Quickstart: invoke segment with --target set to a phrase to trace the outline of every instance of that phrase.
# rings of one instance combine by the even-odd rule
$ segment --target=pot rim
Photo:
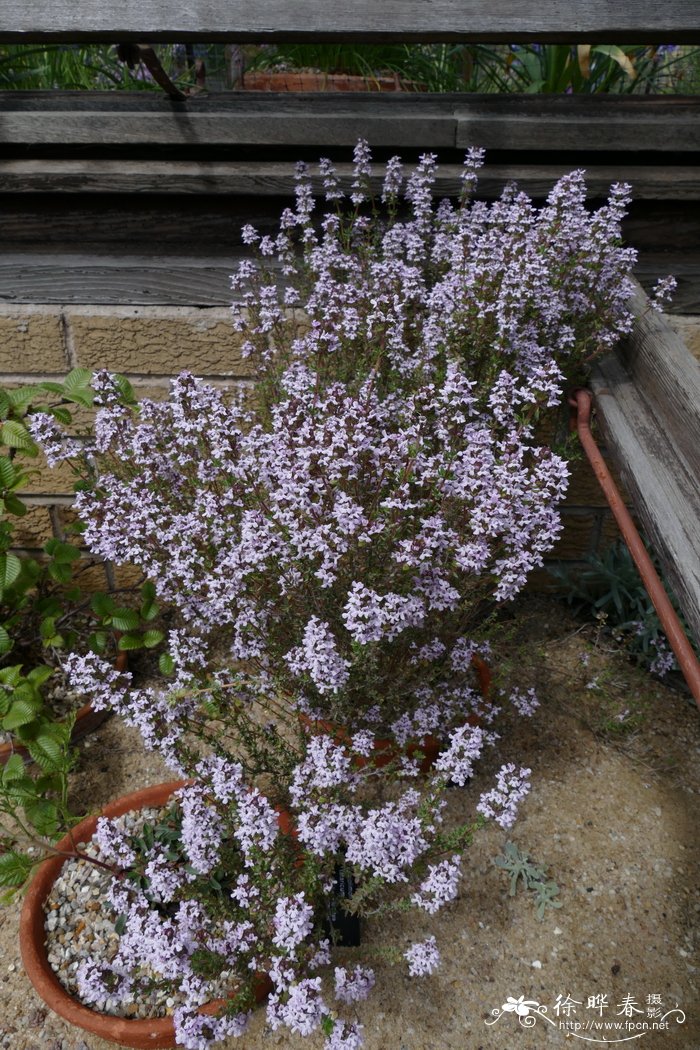
[[[43,907],[67,857],[51,856],[41,862],[25,896],[20,919],[20,949],[25,971],[36,991],[51,1010],[73,1025],[120,1045],[135,1048],[155,1047],[164,1050],[175,1045],[174,1023],[171,1017],[144,1019],[130,1019],[99,1013],[82,1004],[65,989],[49,964],[45,941],[45,919]],[[125,795],[104,807],[101,813],[86,818],[56,844],[57,849],[73,849],[73,842],[88,842],[93,835],[100,816],[118,817],[129,811],[165,804],[176,790],[186,785],[187,781],[179,780],[156,785]]]

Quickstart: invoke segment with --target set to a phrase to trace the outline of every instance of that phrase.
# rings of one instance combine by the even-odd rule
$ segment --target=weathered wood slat
[[[228,306],[231,300],[230,276],[244,252],[237,231],[231,235],[230,246],[216,255],[193,252],[189,255],[173,254],[172,245],[158,257],[148,254],[123,254],[116,250],[110,254],[103,246],[93,252],[62,252],[57,244],[48,263],[45,253],[13,251],[4,253],[0,258],[0,303],[33,303]],[[688,274],[689,263],[673,303],[674,311],[689,313],[694,305],[700,313],[700,256],[698,254],[692,274]],[[658,278],[678,271],[679,264],[674,265],[664,256],[652,267],[646,258],[642,260],[643,279],[649,290]]]
[[[368,115],[342,112],[297,114],[279,106],[275,112],[259,113],[249,107],[242,107],[240,112],[217,116],[198,112],[132,115],[61,112],[48,114],[27,114],[7,113],[0,116],[0,143],[36,146],[59,145],[64,146],[124,143],[139,145],[200,146],[252,145],[283,146],[302,143],[312,146],[351,146],[363,137],[390,147],[413,145],[430,148],[455,146],[455,119],[435,114],[425,117],[418,113],[402,118],[383,111]]]
[[[490,112],[488,107],[468,106],[457,110],[456,147],[465,149],[475,144],[493,150],[566,150],[607,151],[620,149],[633,152],[669,149],[669,121],[673,127],[674,148],[682,152],[697,151],[700,147],[700,124],[697,113],[688,110],[671,114],[662,112],[604,111],[597,113],[568,113],[543,104],[539,112],[525,112],[514,106],[512,113]]]
[[[0,193],[114,194],[121,193],[215,196],[231,195],[288,196],[293,185],[294,165],[290,162],[261,161],[247,162],[128,160],[68,160],[44,158],[40,160],[0,160]],[[624,181],[632,183],[635,200],[696,200],[700,198],[700,167],[687,165],[672,166],[652,165],[589,165],[586,178],[591,196],[605,196],[613,182]],[[571,170],[571,165],[554,164],[486,164],[479,177],[479,196],[496,196],[507,182],[514,181],[533,197],[545,197],[556,180]],[[446,164],[439,167],[435,192],[447,196],[459,193],[462,165]],[[351,164],[339,163],[336,167],[342,188],[349,190],[352,179]],[[316,192],[323,190],[321,176],[312,176]],[[379,189],[381,180],[373,179],[374,189]]]
[[[0,145],[22,148],[69,147],[172,147],[190,151],[206,147],[262,146],[267,147],[352,147],[359,137],[366,137],[374,147],[463,148],[476,144],[494,150],[592,153],[602,151],[682,154],[700,150],[700,97],[586,96],[489,96],[361,93],[355,94],[272,95],[265,93],[232,93],[194,100],[188,105],[146,95],[123,96],[94,93],[52,96],[42,93],[0,95]]]
[[[502,0],[491,4],[478,0],[387,0],[380,3],[358,0],[348,3],[313,0],[259,0],[254,5],[235,0],[181,0],[165,4],[162,0],[123,0],[118,6],[106,5],[99,0],[5,0],[0,11],[0,40],[53,41],[73,40],[132,41],[309,40],[402,40],[567,41],[574,39],[610,42],[628,41],[669,42],[700,41],[695,0],[668,0],[653,4],[645,0],[541,0],[537,5],[528,0]]]
[[[700,487],[698,483],[698,461],[692,467],[677,452],[676,441],[679,431],[689,420],[671,406],[656,406],[652,409],[645,398],[640,395],[640,388],[617,358],[610,356],[598,365],[591,382],[596,401],[597,413],[613,460],[632,499],[637,517],[661,561],[666,576],[679,601],[695,637],[700,639]],[[696,364],[686,351],[689,364]],[[659,358],[663,352],[662,345],[657,351]],[[693,410],[697,419],[698,407]]]
[[[619,356],[653,415],[665,423],[669,437],[674,443],[677,455],[685,458],[689,470],[695,470],[696,486],[700,493],[700,366],[690,355],[683,341],[662,314],[650,308],[647,298],[639,285],[629,303],[636,319],[633,335],[621,344]]]

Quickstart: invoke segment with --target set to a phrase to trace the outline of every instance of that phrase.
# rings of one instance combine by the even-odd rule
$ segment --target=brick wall
[[[62,378],[72,367],[107,368],[127,374],[138,396],[165,397],[170,377],[185,367],[223,387],[245,383],[249,370],[240,353],[240,338],[232,329],[227,308],[143,306],[76,306],[30,305],[16,306],[0,304],[0,383],[19,384]],[[571,484],[563,510],[564,532],[551,558],[575,564],[613,541],[619,534],[600,489],[586,460],[573,462]],[[27,549],[37,549],[50,535],[60,535],[71,518],[72,475],[67,465],[51,470],[39,461],[37,474],[30,479],[24,497],[31,510],[18,524],[18,542]],[[700,359],[700,318],[671,318],[694,352]]]

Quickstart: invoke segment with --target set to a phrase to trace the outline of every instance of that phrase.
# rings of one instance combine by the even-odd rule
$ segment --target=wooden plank
[[[254,5],[234,0],[178,0],[166,4],[163,0],[124,0],[115,7],[97,0],[5,0],[0,10],[0,40],[36,42],[67,41],[193,41],[356,40],[379,41],[393,40],[554,41],[567,42],[574,39],[607,42],[700,42],[696,0],[666,0],[662,3],[651,3],[646,0],[541,0],[537,5],[528,0],[503,0],[489,4],[476,0],[387,0],[381,3],[359,0],[347,4],[315,0],[259,0]]]
[[[39,160],[0,160],[0,193],[114,194],[121,193],[215,196],[231,195],[290,196],[294,182],[294,164],[290,162],[264,161],[238,162],[80,159],[74,160],[43,158]],[[635,200],[700,200],[700,167],[693,165],[623,165],[587,165],[586,179],[591,197],[605,196],[613,182],[624,181],[632,184]],[[514,181],[533,197],[545,197],[556,180],[571,170],[572,165],[552,164],[486,164],[479,177],[479,196],[492,197],[500,193],[506,182]],[[438,170],[436,193],[452,196],[459,194],[462,165],[442,164]],[[336,166],[342,188],[348,190],[352,181],[351,164],[340,162]],[[322,192],[322,178],[313,175],[315,192]],[[372,179],[374,189],[379,189],[381,180]]]
[[[640,393],[640,388],[617,358],[610,356],[597,366],[591,380],[599,420],[613,460],[630,495],[643,530],[660,559],[665,575],[677,597],[695,637],[700,640],[700,491],[697,460],[693,468],[678,454],[675,441],[681,421],[676,414],[676,425],[669,427],[674,418],[657,408],[652,410]],[[697,403],[694,407],[694,417],[698,417]]]
[[[385,113],[372,115],[337,113],[298,115],[279,107],[276,113],[259,114],[243,107],[240,113],[217,116],[209,114],[181,114],[141,115],[137,119],[125,114],[109,115],[65,112],[53,114],[4,114],[0,120],[0,144],[80,146],[110,143],[199,147],[203,146],[252,145],[282,146],[301,143],[312,146],[352,146],[360,137],[392,147],[419,144],[426,148],[454,146],[455,119],[436,116],[422,118],[419,114],[401,119]]]
[[[466,104],[454,107],[457,122],[456,147],[465,149],[476,144],[491,150],[604,151],[623,150],[627,152],[667,151],[690,152],[700,150],[700,101],[695,99],[653,99],[613,96],[512,96],[504,106],[507,96],[486,97],[476,96]]]
[[[132,148],[178,148],[191,154],[206,147],[352,147],[360,136],[368,139],[374,147],[426,149],[480,145],[492,150],[590,153],[603,151],[683,154],[700,150],[700,97],[586,96],[486,96],[381,93],[285,95],[241,92],[193,100],[189,104],[169,102],[168,98],[138,93],[127,98],[119,93],[6,93],[0,96],[0,145],[22,149],[54,147]]]
[[[650,295],[658,279],[668,275],[674,276],[678,283],[671,303],[666,308],[667,312],[674,314],[700,314],[700,258],[696,252],[680,258],[674,253],[665,254],[657,253],[642,254],[635,268],[635,273],[645,291]]]
[[[242,252],[232,250],[227,260],[172,259],[165,256],[159,261],[146,258],[130,257],[123,259],[103,256],[55,257],[49,265],[39,265],[25,259],[22,263],[2,255],[0,263],[0,302],[103,305],[148,305],[229,306],[232,300],[231,275]]]
[[[240,241],[240,223],[227,222],[219,225],[221,236],[215,249],[206,237],[207,223],[203,216],[205,236],[198,242],[190,242],[187,230],[179,231],[176,221],[165,240],[149,225],[127,227],[141,240],[130,244],[128,235],[122,243],[69,246],[56,241],[47,257],[46,247],[30,246],[25,251],[8,244],[0,259],[0,303],[41,303],[226,306],[231,302],[230,276],[239,260],[245,253]],[[700,260],[698,256],[692,276],[684,275],[680,295],[675,296],[674,309],[682,313],[690,313],[688,305],[696,304],[700,313]],[[644,280],[650,290],[659,277],[678,271],[678,266],[669,266],[665,256],[654,270],[644,258],[637,270],[645,268]],[[160,245],[160,255],[154,255],[147,247],[153,240]],[[187,255],[181,254],[186,244],[190,249]]]
[[[685,458],[689,469],[696,471],[696,484],[700,490],[700,385],[700,365],[690,354],[682,339],[661,313],[652,309],[641,287],[638,285],[629,303],[635,318],[634,334],[620,345],[620,359],[652,411],[665,421],[667,432],[674,444],[678,455]]]

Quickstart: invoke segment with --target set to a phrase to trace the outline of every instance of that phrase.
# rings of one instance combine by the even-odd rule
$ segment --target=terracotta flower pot
[[[432,768],[443,748],[442,740],[430,733],[419,741],[409,742],[405,748],[399,748],[394,739],[387,737],[375,738],[371,754],[367,756],[356,755],[352,761],[357,768],[363,768],[369,765],[379,768],[385,767],[404,754],[410,759],[420,752],[423,756],[419,769],[422,774],[427,774]],[[300,720],[303,726],[311,732],[324,733],[333,737],[337,744],[348,744],[351,735],[345,729],[325,720],[314,720],[301,713]],[[480,656],[476,655],[471,660],[477,677],[480,691],[485,700],[489,698],[492,684],[492,675],[489,665]],[[469,724],[476,725],[480,722],[476,715],[470,715],[465,721]]]
[[[368,77],[357,75],[307,72],[303,71],[280,72],[252,71],[245,74],[243,81],[243,90],[277,92],[399,92],[406,89],[398,77]],[[416,86],[411,85],[411,90],[417,90]]]
[[[66,858],[57,855],[42,862],[28,890],[22,909],[20,924],[20,947],[25,970],[35,989],[50,1009],[73,1025],[111,1042],[138,1050],[145,1048],[173,1048],[176,1044],[172,1017],[148,1019],[130,1019],[112,1016],[94,1011],[71,996],[59,981],[48,961],[46,946],[44,903],[48,897]],[[177,789],[185,785],[188,781],[177,781],[159,785],[129,794],[106,806],[101,815],[114,818],[132,810],[163,806]],[[73,828],[72,842],[88,842],[94,833],[99,816],[91,816]],[[260,974],[254,990],[257,1002],[263,1002],[272,987],[268,977]],[[71,837],[67,836],[57,844],[57,849],[68,851],[73,849]],[[215,1013],[222,1003],[216,1001],[201,1008],[203,1013]]]
[[[71,736],[71,742],[76,742],[96,729],[111,716],[111,711],[107,710],[95,711],[89,702],[78,709]],[[9,742],[0,743],[0,766],[4,766],[13,754],[18,754],[26,761],[32,761],[28,749],[21,744]],[[115,668],[119,671],[127,670],[128,656],[127,651],[119,651],[115,661]]]

